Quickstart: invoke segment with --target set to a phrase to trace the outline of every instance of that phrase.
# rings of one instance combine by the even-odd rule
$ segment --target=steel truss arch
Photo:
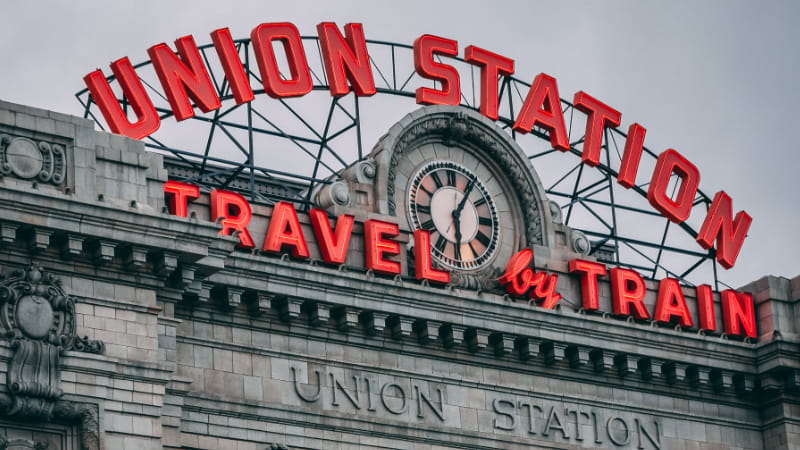
[[[372,40],[366,41],[379,101],[351,93],[338,98],[330,95],[317,36],[304,36],[303,41],[314,83],[312,92],[299,98],[273,99],[264,92],[251,41],[245,38],[234,42],[256,96],[253,101],[237,105],[211,43],[199,48],[223,106],[207,114],[200,112],[176,126],[171,108],[159,88],[160,84],[148,61],[134,65],[161,118],[162,129],[143,140],[147,147],[167,156],[171,178],[201,185],[204,189],[221,188],[240,192],[256,203],[294,202],[300,210],[307,210],[312,204],[311,194],[319,185],[332,182],[342,170],[369,155],[366,146],[376,142],[391,125],[413,108],[416,89],[433,83],[420,77],[414,70],[412,45]],[[648,179],[658,155],[644,147],[636,186],[627,189],[615,182],[626,135],[620,128],[606,128],[600,164],[591,168],[581,162],[585,116],[570,102],[561,98],[561,107],[567,121],[571,156],[550,147],[548,132],[537,128],[524,135],[511,129],[531,84],[515,77],[500,77],[500,116],[497,122],[521,145],[543,182],[549,198],[559,204],[564,224],[587,235],[593,243],[590,253],[605,263],[636,269],[651,278],[672,277],[689,286],[713,279],[715,290],[730,287],[721,280],[714,249],[704,250],[694,240],[710,205],[710,197],[698,190],[689,221],[676,225],[660,215],[646,202]],[[480,69],[457,57],[447,58],[447,63],[456,66],[462,78],[462,106],[478,110]],[[86,88],[76,94],[85,115],[105,129],[97,106]],[[118,100],[128,112],[130,106],[117,88]],[[394,104],[405,105],[399,112]],[[672,180],[675,189],[680,180]]]

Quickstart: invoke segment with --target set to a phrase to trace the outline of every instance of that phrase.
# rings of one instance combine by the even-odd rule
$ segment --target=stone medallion
[[[65,183],[67,169],[65,148],[61,145],[44,141],[35,141],[29,138],[6,135],[0,135],[0,175],[10,175],[23,179],[30,179],[59,186]]]
[[[47,420],[51,415],[55,404],[63,395],[60,385],[60,355],[66,350],[80,350],[98,353],[103,352],[103,343],[76,337],[74,300],[65,293],[58,279],[34,264],[24,270],[18,270],[0,281],[0,333],[9,339],[14,353],[8,366],[7,379],[8,390],[11,395],[11,404],[5,414],[27,419]]]
[[[37,146],[33,141],[23,138],[16,138],[11,142],[6,151],[6,158],[8,166],[13,173],[22,178],[32,178],[38,175],[43,167],[43,157]]]
[[[16,312],[16,317],[17,323],[21,331],[28,337],[34,339],[41,339],[46,337],[54,324],[54,312],[52,307],[46,299],[37,295],[29,295],[21,298],[17,305]]]

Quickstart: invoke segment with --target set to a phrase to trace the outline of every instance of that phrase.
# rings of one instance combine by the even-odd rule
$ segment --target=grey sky
[[[754,2],[724,1],[627,2],[515,1],[498,8],[485,1],[339,1],[335,2],[197,1],[141,1],[133,2],[72,1],[68,2],[5,2],[2,8],[0,99],[79,115],[81,111],[73,93],[83,88],[82,77],[98,66],[108,73],[108,62],[128,55],[133,62],[145,61],[147,47],[192,33],[201,45],[209,42],[208,32],[229,26],[235,39],[247,37],[254,26],[262,22],[289,21],[297,25],[302,34],[315,34],[315,25],[320,21],[363,22],[367,38],[411,44],[421,34],[430,33],[458,40],[461,47],[473,44],[516,59],[516,77],[529,80],[542,71],[557,78],[562,97],[568,98],[581,89],[622,111],[624,129],[635,120],[648,128],[646,145],[656,152],[673,147],[695,162],[702,174],[701,189],[710,195],[723,188],[734,200],[734,208],[746,210],[755,219],[736,266],[724,277],[739,285],[768,273],[790,277],[800,273],[800,239],[797,234],[800,215],[798,204],[800,162],[796,134],[800,91],[795,84],[800,68],[799,33],[800,3],[788,1]]]

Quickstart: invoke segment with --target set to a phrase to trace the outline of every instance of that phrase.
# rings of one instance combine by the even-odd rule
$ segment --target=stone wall
[[[146,152],[140,142],[96,131],[87,120],[0,102],[0,137],[7,147],[18,138],[10,166],[0,169],[0,274],[0,286],[10,286],[13,271],[39,271],[60,280],[59,288],[74,301],[74,313],[54,294],[42,295],[65,318],[74,318],[75,329],[59,328],[66,339],[49,343],[59,349],[55,373],[40,374],[39,382],[63,391],[47,397],[24,394],[7,382],[20,357],[20,341],[47,341],[29,333],[41,320],[0,322],[5,331],[22,330],[18,340],[0,337],[0,447],[27,448],[46,442],[51,449],[104,448],[304,449],[583,448],[632,449],[800,449],[800,362],[798,358],[800,279],[766,277],[743,288],[755,294],[761,338],[750,342],[581,311],[578,280],[562,273],[560,286],[566,300],[558,310],[546,310],[511,300],[496,292],[429,286],[407,276],[384,277],[364,271],[357,228],[349,266],[343,269],[283,256],[236,250],[237,238],[220,236],[218,226],[207,220],[206,197],[197,202],[194,218],[177,218],[164,211],[163,184],[168,178],[161,156]],[[558,247],[536,250],[554,272],[565,271],[569,249]],[[271,208],[257,207],[254,228],[264,230]],[[648,304],[654,302],[657,285],[649,282]],[[609,301],[608,284],[600,284],[603,304]],[[40,177],[48,157],[54,169]],[[0,306],[11,306],[0,287]],[[41,407],[15,408],[23,400]]]

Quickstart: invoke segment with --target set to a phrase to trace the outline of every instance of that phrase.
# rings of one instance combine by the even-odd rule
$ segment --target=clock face
[[[431,237],[432,255],[447,267],[465,270],[478,269],[486,265],[492,258],[497,250],[500,237],[500,227],[497,208],[493,199],[486,187],[477,175],[465,167],[452,161],[432,161],[422,166],[410,179],[408,198],[408,211],[413,228],[429,230]]]

